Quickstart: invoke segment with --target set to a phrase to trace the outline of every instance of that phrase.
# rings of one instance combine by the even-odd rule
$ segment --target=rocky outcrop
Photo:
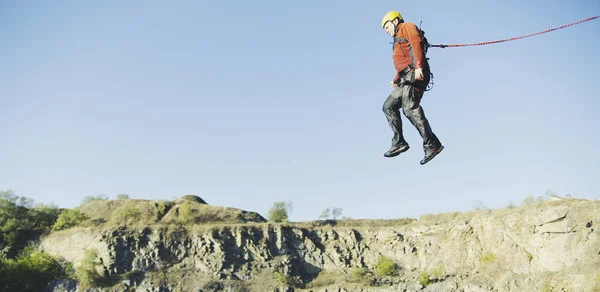
[[[600,205],[599,201],[573,200],[547,202],[510,209],[424,216],[418,221],[400,226],[374,227],[316,227],[259,223],[207,227],[198,225],[184,227],[152,226],[138,229],[116,228],[97,230],[83,228],[67,230],[51,234],[42,241],[41,248],[76,264],[83,259],[85,250],[97,249],[98,271],[108,277],[130,274],[137,275],[131,279],[122,279],[113,285],[114,291],[180,291],[324,291],[599,291],[600,287]],[[381,258],[391,259],[398,267],[396,274],[389,276],[375,276],[366,282],[355,279],[359,268],[374,273]],[[50,291],[75,291],[73,282],[54,282]],[[316,284],[326,274],[329,278],[320,287]]]

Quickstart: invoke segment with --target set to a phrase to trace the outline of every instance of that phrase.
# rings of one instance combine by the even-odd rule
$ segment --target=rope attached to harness
[[[578,24],[596,19],[600,16],[596,16],[585,19],[558,27],[531,34],[527,35],[521,36],[500,40],[493,41],[483,42],[468,44],[457,44],[443,45],[445,44],[431,45],[430,43],[429,47],[440,47],[438,48],[454,47],[477,46],[493,44],[521,39],[537,35],[546,33]]]

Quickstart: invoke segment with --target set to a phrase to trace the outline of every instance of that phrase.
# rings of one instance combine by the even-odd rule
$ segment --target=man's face
[[[397,23],[397,22],[396,18],[394,21],[389,21],[384,24],[384,29],[388,35],[393,36],[395,31],[395,27]]]

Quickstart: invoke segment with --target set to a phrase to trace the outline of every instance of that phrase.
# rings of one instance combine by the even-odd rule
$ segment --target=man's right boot
[[[429,146],[425,147],[424,151],[425,153],[424,157],[420,162],[421,165],[423,165],[430,161],[432,159],[441,152],[444,148],[444,146],[440,143],[439,145],[435,146]]]
[[[409,144],[405,143],[398,146],[393,146],[387,151],[384,154],[385,157],[394,157],[410,149]]]

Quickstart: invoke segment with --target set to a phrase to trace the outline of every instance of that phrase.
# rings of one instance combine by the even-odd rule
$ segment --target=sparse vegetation
[[[218,281],[220,280],[211,279],[202,285],[202,290],[197,290],[196,286],[192,287],[188,287],[176,288],[181,292],[188,291],[207,291],[205,292],[214,291],[221,291],[250,292],[247,286],[246,281],[238,280],[226,280]],[[172,291],[176,292],[176,290]]]
[[[249,222],[267,222],[264,218],[256,213],[233,208],[214,206],[194,202],[189,200],[177,199],[175,202],[171,201],[164,201],[138,200],[130,199],[125,201],[121,200],[93,201],[79,207],[80,212],[85,214],[90,218],[81,226],[93,226],[98,228],[102,228],[126,225],[132,227],[140,227],[158,225],[167,225],[176,224],[181,225],[200,224],[204,225],[211,224],[233,224]]]
[[[117,222],[121,222],[124,225],[130,225],[134,222],[140,221],[141,217],[141,212],[139,208],[132,204],[128,204],[120,208],[115,211],[115,218]]]
[[[384,256],[381,256],[375,266],[375,274],[378,276],[396,276],[398,273],[399,268],[397,264],[392,260]]]
[[[419,221],[423,223],[449,222],[459,219],[466,220],[471,219],[476,213],[475,211],[462,213],[462,212],[455,211],[455,212],[442,213],[438,214],[425,214],[419,217]]]
[[[367,286],[371,286],[373,283],[373,277],[372,273],[366,268],[364,267],[362,268],[354,268],[351,270],[350,279],[349,281],[353,283],[360,283]]]
[[[123,230],[151,227],[152,232],[158,232],[170,241],[189,239],[200,230],[220,230],[221,226],[229,227],[235,224],[237,230],[242,230],[242,243],[248,238],[261,238],[273,230],[271,224],[260,224],[266,220],[254,220],[250,213],[242,210],[203,204],[193,197],[171,201],[157,201],[129,199],[119,195],[117,200],[97,199],[91,200],[86,204],[74,209],[59,209],[55,206],[34,204],[32,200],[15,196],[12,192],[0,192],[0,290],[39,291],[38,287],[31,286],[62,277],[76,278],[82,284],[79,289],[94,287],[113,287],[125,279],[132,279],[136,282],[149,281],[151,272],[134,271],[109,277],[104,275],[95,250],[88,250],[83,261],[75,269],[48,254],[25,245],[37,241],[36,237],[52,231],[57,231],[79,226],[90,227],[94,221],[98,229],[112,228],[128,225]],[[283,273],[267,273],[263,278],[250,280],[246,283],[230,280],[220,280],[204,285],[208,279],[169,288],[185,290],[190,287],[217,288],[223,290],[234,288],[241,292],[247,287],[264,291],[273,291],[274,287],[313,288],[330,287],[337,288],[343,281],[353,286],[382,286],[394,284],[406,280],[398,277],[401,269],[392,259],[382,256],[373,267],[351,269],[349,273],[324,271],[304,279]],[[355,240],[362,244],[372,242],[373,230],[379,227],[394,227],[414,223],[415,219],[409,218],[386,220],[363,220],[339,219],[341,208],[330,207],[323,211],[320,218],[334,219],[325,221],[298,222],[287,224],[293,228],[314,228],[320,231],[293,230],[295,235],[312,237],[327,233],[329,240],[323,241],[313,240],[315,248],[327,253],[335,247],[330,240]],[[454,265],[448,273],[442,263],[434,267],[436,263],[427,259],[427,269],[421,271],[407,270],[405,275],[425,286],[442,281],[452,281],[457,272]],[[456,212],[438,215],[425,215],[412,227],[397,229],[402,230],[426,230],[421,225],[424,221],[437,222],[468,219],[487,220],[485,212],[472,211],[464,213]],[[496,259],[496,255],[487,249],[479,256],[480,264],[476,267],[485,275],[494,273],[502,268],[505,258]],[[270,222],[287,222],[291,203],[276,202],[269,215],[282,215],[278,217],[270,216]],[[543,283],[537,278],[535,288],[545,291],[563,288],[560,281]],[[517,210],[498,209],[492,216],[510,214],[510,219],[519,218],[512,215],[530,212],[527,207]],[[597,216],[587,214],[584,220],[579,220],[587,229],[592,228]],[[524,248],[517,251],[522,261],[532,261],[534,256]],[[559,201],[534,203],[535,207],[551,207],[566,203]],[[378,243],[386,245],[388,235],[384,228],[373,232],[384,235]],[[590,273],[585,280],[600,283],[600,275]],[[171,284],[180,278],[171,275],[162,285]],[[426,232],[431,236],[438,236],[433,228]],[[569,200],[569,204],[581,203],[574,200]],[[70,234],[64,231],[56,237]],[[7,282],[5,275],[11,278],[11,283]],[[254,228],[245,233],[249,225]],[[400,231],[401,236],[406,236],[404,232]],[[471,236],[465,233],[458,236]],[[21,251],[17,257],[15,251]],[[492,250],[500,255],[500,251]]]
[[[522,205],[530,205],[535,203],[536,201],[536,199],[532,196],[534,195],[528,195],[527,197],[523,198]]]
[[[79,282],[80,288],[83,290],[95,287],[100,284],[101,279],[102,280],[103,276],[98,273],[96,269],[97,262],[96,261],[97,253],[97,249],[89,249],[85,251],[83,259],[81,260],[80,265],[75,268],[75,276]]]
[[[282,285],[287,287],[298,288],[300,283],[299,278],[298,276],[294,276],[288,275],[284,273],[278,272],[274,272],[273,275],[275,279],[276,280]]]
[[[302,228],[311,228],[327,226],[343,227],[364,228],[371,228],[392,227],[401,226],[416,222],[416,219],[412,218],[402,218],[398,219],[347,219],[332,221],[334,220],[325,220],[302,222],[295,222],[290,225]]]
[[[336,279],[340,277],[340,276],[341,275],[332,273],[325,271],[321,271],[316,278],[306,285],[307,288],[311,288],[326,287],[332,285],[336,283]]]
[[[543,283],[541,287],[541,291],[544,292],[552,292],[553,290],[553,288],[550,282],[548,281],[547,281]]]
[[[431,271],[431,276],[435,279],[442,279],[445,273],[445,268],[443,264],[441,264],[437,266]]]
[[[474,209],[477,211],[488,211],[490,210],[487,206],[486,207],[482,201],[476,201],[474,205]]]

